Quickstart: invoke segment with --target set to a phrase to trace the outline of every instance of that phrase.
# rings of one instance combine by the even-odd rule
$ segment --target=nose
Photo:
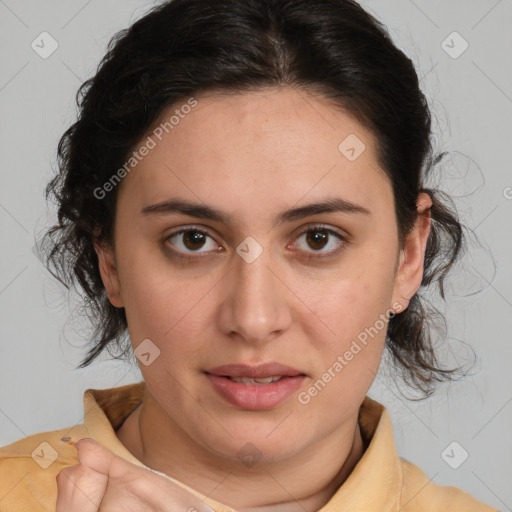
[[[249,263],[236,254],[234,265],[225,277],[222,299],[217,316],[222,332],[232,338],[239,338],[250,344],[264,344],[288,329],[292,318],[289,301],[291,293],[283,282],[279,272],[273,269],[277,266],[272,264],[271,258],[265,250],[255,261]]]

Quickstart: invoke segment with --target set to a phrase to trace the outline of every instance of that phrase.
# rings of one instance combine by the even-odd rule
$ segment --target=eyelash
[[[296,236],[295,240],[305,234],[317,231],[324,231],[331,235],[334,235],[340,242],[339,246],[335,249],[325,252],[312,252],[307,256],[303,256],[308,260],[332,257],[342,250],[347,242],[346,238],[336,231],[320,224],[316,224],[303,230]],[[213,237],[206,231],[199,227],[191,226],[172,233],[163,240],[165,242],[178,235],[189,232],[196,232],[213,239]],[[187,260],[192,260],[204,257],[206,257],[211,251],[200,253],[196,256],[184,255],[187,254],[195,254],[193,253],[185,253],[182,251],[174,249],[169,249],[172,253],[172,255]]]

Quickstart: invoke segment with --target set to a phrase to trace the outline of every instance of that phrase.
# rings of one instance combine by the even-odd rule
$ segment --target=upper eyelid
[[[176,230],[168,234],[166,237],[167,238],[183,232],[196,230],[200,232],[204,233],[213,238],[216,238],[210,233],[209,228],[207,228],[199,225],[191,225],[187,225]],[[328,225],[320,223],[314,223],[310,225],[300,229],[296,236],[298,236],[315,228],[320,229],[324,229],[328,231],[333,232],[343,237],[344,235],[338,232],[337,229]]]
[[[307,232],[311,230],[318,229],[323,229],[330,232],[338,235],[343,238],[346,236],[341,233],[337,230],[337,229],[327,225],[320,223],[315,223],[300,230],[298,234],[296,235],[298,236]]]

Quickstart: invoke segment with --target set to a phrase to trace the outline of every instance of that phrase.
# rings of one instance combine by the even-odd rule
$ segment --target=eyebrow
[[[182,214],[202,219],[206,219],[223,223],[228,225],[232,223],[232,217],[228,214],[212,206],[202,203],[196,203],[178,199],[168,200],[144,207],[141,211],[141,215],[146,216],[172,214]],[[371,211],[364,207],[341,198],[332,198],[324,201],[312,203],[304,206],[289,209],[282,212],[277,215],[274,220],[274,226],[287,222],[301,219],[318,214],[325,213],[341,212],[346,213],[358,213],[367,215],[371,215]]]

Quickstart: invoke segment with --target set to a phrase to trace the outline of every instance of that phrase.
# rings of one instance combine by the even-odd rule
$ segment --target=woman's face
[[[115,260],[103,248],[99,251],[103,279],[113,305],[125,308],[132,343],[140,359],[141,372],[160,415],[209,453],[233,458],[249,442],[270,459],[284,459],[299,453],[352,422],[378,370],[390,313],[400,311],[419,286],[422,258],[413,252],[405,266],[399,249],[392,187],[377,162],[375,142],[371,133],[351,117],[336,110],[326,100],[287,88],[240,94],[196,95],[197,104],[189,109],[176,105],[164,113],[162,121],[178,116],[153,140],[157,142],[119,185],[115,230]],[[225,377],[213,377],[207,373],[222,365],[257,365],[275,362],[292,368],[300,376],[269,384],[244,384]],[[329,201],[337,207],[352,203],[353,209],[306,207]],[[195,208],[187,214],[171,207],[171,201]],[[154,145],[145,138],[139,147]],[[274,376],[281,370],[267,370]]]

